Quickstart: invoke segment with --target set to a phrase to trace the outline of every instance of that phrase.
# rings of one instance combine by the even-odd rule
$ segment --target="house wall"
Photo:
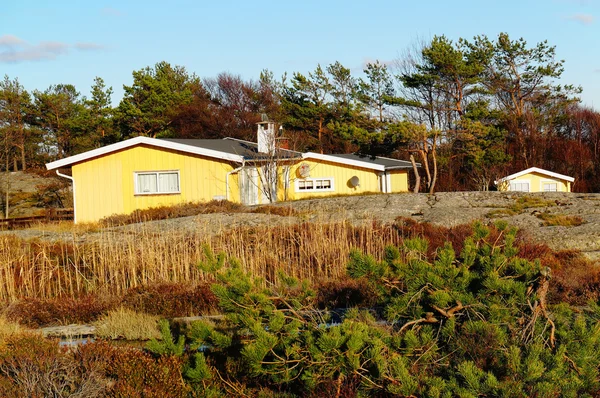
[[[510,191],[510,182],[528,182],[530,191],[528,192],[543,192],[543,182],[556,182],[557,186],[558,192],[571,192],[570,182],[552,177],[539,173],[529,173],[516,178],[499,185],[498,189],[501,191]]]
[[[390,172],[391,176],[390,175],[391,181],[392,193],[409,192],[408,181],[408,170],[404,169],[402,170],[395,170]]]
[[[313,159],[305,159],[291,167],[290,176],[290,184],[288,192],[288,198],[293,199],[300,199],[308,197],[324,197],[334,195],[347,195],[364,193],[369,192],[380,192],[380,189],[378,176],[380,172],[373,170],[361,168],[354,166]],[[333,189],[325,191],[299,191],[297,188],[297,182],[303,180],[298,174],[298,167],[302,164],[309,164],[310,175],[309,179],[328,178],[333,178]],[[408,175],[406,170],[396,171],[391,173],[392,192],[403,192],[408,191]],[[355,176],[359,178],[359,187],[352,187],[349,183],[350,179]]]
[[[144,146],[138,146],[77,164],[72,166],[72,173],[75,183],[75,207],[77,222],[93,222],[114,214],[130,214],[133,210],[194,201],[208,201],[218,197],[226,197],[226,173],[233,170],[235,166],[226,161],[168,150]],[[134,172],[153,171],[170,171],[179,170],[180,193],[168,194],[135,195]],[[230,200],[239,202],[240,197],[236,174],[231,174],[230,179]]]

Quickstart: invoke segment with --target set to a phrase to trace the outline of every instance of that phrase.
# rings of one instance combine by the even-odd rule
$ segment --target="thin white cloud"
[[[74,45],[76,49],[84,51],[98,50],[102,50],[106,48],[105,46],[100,44],[88,42],[79,42]]]
[[[4,36],[0,36],[0,46],[7,47],[17,46],[21,45],[26,44],[23,40],[13,35],[2,35]]]
[[[73,48],[80,50],[98,50],[104,47],[94,43],[78,43],[74,45],[56,41],[44,41],[36,44],[32,44],[20,38],[13,35],[4,35],[0,37],[0,63],[14,63],[32,61],[55,60],[58,56],[66,54]]]
[[[102,14],[107,16],[120,17],[124,15],[122,12],[114,8],[110,7],[106,7],[101,10],[101,12]]]
[[[576,14],[566,17],[566,19],[574,21],[585,25],[589,25],[595,22],[595,18],[593,15],[589,14],[585,14],[579,13],[581,14]]]

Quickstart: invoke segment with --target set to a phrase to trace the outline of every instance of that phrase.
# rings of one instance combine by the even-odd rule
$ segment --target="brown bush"
[[[211,313],[215,312],[218,304],[218,300],[212,292],[208,283],[202,283],[197,285],[170,283],[162,283],[130,289],[123,298],[122,305],[135,311],[154,315],[158,315],[169,318]]]
[[[220,200],[214,200],[207,202],[190,202],[176,205],[155,207],[141,210],[136,210],[130,214],[122,215],[112,215],[100,221],[101,224],[107,226],[116,226],[155,220],[159,220],[213,213],[231,213],[248,212],[249,210],[243,205],[228,201]]]
[[[14,321],[29,327],[34,328],[57,324],[87,323],[92,322],[111,309],[115,308],[118,301],[116,298],[89,294],[79,298],[74,298],[66,297],[46,300],[42,300],[31,298],[23,299],[9,305],[5,311],[5,315],[8,320]]]
[[[300,214],[297,210],[289,206],[283,206],[263,205],[265,206],[260,206],[254,209],[252,213],[268,214],[273,215],[277,215],[287,217],[292,216],[296,216]]]
[[[422,223],[409,218],[399,217],[393,224],[403,238],[410,238],[419,237],[424,238],[429,241],[428,252],[428,256],[433,259],[438,249],[443,247],[446,242],[450,242],[457,254],[462,251],[465,239],[473,233],[473,227],[469,224],[464,224],[452,227],[447,227],[429,223]],[[491,233],[497,232],[492,227]]]
[[[378,292],[365,280],[350,279],[345,277],[341,279],[327,281],[316,285],[317,297],[317,306],[322,309],[326,308],[330,309],[358,307],[371,308],[377,305],[379,298]]]
[[[70,351],[60,350],[56,341],[44,339],[38,335],[22,334],[6,339],[0,352],[0,396],[7,397],[64,397],[71,396],[94,397],[103,396],[109,383],[102,375],[101,369],[96,362],[89,361],[85,362],[79,361]]]
[[[105,342],[95,342],[80,347],[78,357],[82,364],[91,363],[96,364],[97,368],[103,370],[103,375],[113,380],[112,385],[108,388],[109,396],[134,398],[139,397],[149,398],[186,397],[189,392],[189,387],[185,385],[181,371],[183,363],[183,358],[172,356],[163,356],[156,358],[145,352],[135,348],[123,346],[116,347]]]

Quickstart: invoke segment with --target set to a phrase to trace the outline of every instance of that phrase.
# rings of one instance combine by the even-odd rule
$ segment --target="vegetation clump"
[[[536,214],[536,217],[544,221],[543,226],[564,226],[568,227],[575,226],[580,226],[586,222],[579,216],[564,215],[544,212]]]
[[[180,204],[165,206],[154,207],[146,209],[138,209],[129,214],[113,215],[105,218],[100,221],[101,226],[117,226],[157,220],[171,219],[183,217],[193,216],[201,214],[224,213],[256,213],[277,215],[286,217],[298,215],[298,212],[291,207],[287,206],[277,206],[269,205],[253,207],[248,207],[239,203],[223,200],[214,200],[207,202],[191,202]]]
[[[526,209],[533,208],[545,208],[555,206],[557,205],[556,201],[545,200],[537,196],[522,196],[516,200],[514,204],[506,208],[498,209],[490,211],[486,216],[489,218],[494,218],[512,216],[522,214]]]
[[[198,391],[235,395],[251,395],[264,390],[295,396],[313,396],[324,392],[333,396],[391,395],[406,396],[593,396],[599,394],[600,336],[597,332],[600,311],[593,301],[585,312],[564,303],[552,305],[547,298],[552,278],[550,269],[538,261],[519,257],[516,231],[501,223],[492,229],[476,223],[458,252],[450,242],[440,246],[432,258],[429,254],[429,242],[421,237],[408,238],[398,247],[388,246],[381,261],[357,251],[352,252],[346,273],[352,278],[374,288],[381,312],[350,309],[337,321],[330,312],[317,309],[315,292],[310,283],[281,275],[277,284],[268,284],[244,271],[238,261],[206,249],[202,269],[215,275],[213,290],[227,319],[226,326],[202,321],[193,324],[185,335],[190,348],[200,348],[205,352],[188,354],[179,350],[183,343],[164,329],[168,342],[150,347],[157,355],[176,354],[187,358],[184,374],[191,386]]]
[[[96,336],[101,338],[133,340],[149,340],[155,338],[159,338],[160,334],[158,326],[159,316],[136,312],[125,308],[121,307],[110,311],[95,322],[96,330]]]

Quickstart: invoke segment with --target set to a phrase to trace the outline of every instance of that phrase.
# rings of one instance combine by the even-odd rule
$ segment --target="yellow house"
[[[47,170],[56,170],[57,174],[72,180],[75,222],[93,222],[115,214],[130,214],[133,210],[196,201],[225,200],[251,205],[316,196],[323,196],[369,192],[408,192],[408,172],[412,167],[409,162],[378,157],[361,157],[357,155],[327,155],[297,152],[273,147],[264,138],[274,136],[272,123],[260,123],[257,143],[228,138],[207,140],[159,139],[137,137],[46,164]],[[63,173],[70,167],[70,174]]]
[[[535,192],[571,192],[571,185],[575,178],[535,167],[532,167],[527,169],[500,179],[494,182],[500,191]]]

